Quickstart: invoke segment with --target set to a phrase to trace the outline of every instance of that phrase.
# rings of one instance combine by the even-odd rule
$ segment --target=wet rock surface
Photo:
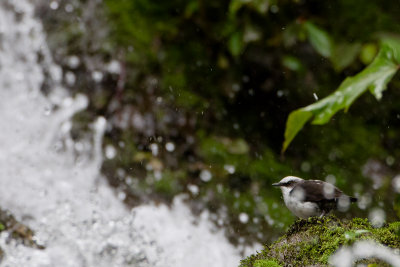
[[[45,247],[36,241],[34,235],[34,231],[27,226],[23,224],[16,220],[14,216],[8,211],[0,208],[0,232],[7,232],[8,236],[5,242],[14,242],[17,244],[21,244],[33,248],[40,249],[44,249]],[[4,252],[0,249],[0,261],[4,256]]]

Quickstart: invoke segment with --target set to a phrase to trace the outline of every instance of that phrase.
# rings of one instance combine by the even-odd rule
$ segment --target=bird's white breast
[[[312,202],[306,202],[302,200],[300,196],[294,194],[290,195],[291,188],[286,188],[282,187],[282,192],[284,200],[285,203],[288,209],[295,215],[300,218],[305,219],[312,216],[320,216],[322,213],[317,204]]]

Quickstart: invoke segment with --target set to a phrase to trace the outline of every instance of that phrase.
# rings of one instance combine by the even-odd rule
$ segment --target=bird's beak
[[[272,186],[275,186],[278,187],[282,185],[279,183],[273,183]]]

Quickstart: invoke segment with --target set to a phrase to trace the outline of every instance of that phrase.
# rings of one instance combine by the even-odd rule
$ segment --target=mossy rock
[[[306,220],[298,220],[291,226],[285,235],[269,246],[265,246],[264,250],[241,261],[240,267],[261,266],[328,266],[328,258],[341,246],[346,245],[350,245],[356,241],[369,239],[381,244],[394,248],[400,248],[400,221],[385,225],[380,228],[374,228],[367,219],[355,218],[352,220],[341,220],[334,216],[328,216],[321,218],[314,217]],[[379,263],[383,267],[382,263],[375,259],[365,259],[362,263],[373,264]]]
[[[6,242],[13,240],[16,244],[20,245],[24,245],[32,248],[41,249],[46,248],[42,245],[37,243],[34,239],[34,232],[27,226],[19,222],[15,218],[8,210],[4,210],[0,207],[0,232],[7,231],[9,235]],[[4,256],[4,252],[0,247],[0,264]]]
[[[29,247],[40,249],[44,249],[44,246],[37,243],[34,239],[34,232],[27,226],[23,224],[16,220],[14,216],[8,211],[0,208],[0,232],[5,231],[9,232],[9,239],[13,239],[15,241],[19,244],[22,244]],[[2,254],[0,250],[0,260]]]

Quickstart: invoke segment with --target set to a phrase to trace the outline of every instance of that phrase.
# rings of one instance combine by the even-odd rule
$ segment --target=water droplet
[[[120,192],[119,192],[117,196],[119,200],[124,201],[126,197],[126,193],[122,191]]]
[[[121,68],[120,63],[116,60],[112,60],[107,66],[107,71],[110,73],[115,74],[119,74],[121,72]]]
[[[304,172],[309,172],[311,169],[311,164],[308,162],[306,161],[302,163],[301,166],[301,170]]]
[[[272,13],[276,13],[279,12],[279,7],[276,5],[272,5],[270,9],[270,10]]]
[[[50,4],[50,8],[53,10],[54,10],[58,9],[59,5],[60,4],[56,1],[52,1]]]
[[[113,148],[115,147],[111,145],[107,145],[105,149],[105,155],[107,159],[112,159],[116,156],[117,152],[115,148]]]
[[[84,149],[84,144],[81,142],[76,142],[74,146],[75,150],[79,152],[82,152]]]
[[[202,170],[200,173],[200,178],[203,182],[207,182],[211,180],[212,176],[211,172],[207,170]]]
[[[362,209],[366,209],[371,204],[372,200],[371,196],[368,194],[366,194],[360,197],[359,198],[357,202],[359,208]]]
[[[101,82],[103,78],[103,73],[99,71],[93,71],[92,74],[92,79],[97,83]]]
[[[395,162],[395,158],[393,156],[389,156],[386,158],[386,162],[388,166],[392,166]]]
[[[392,181],[393,189],[398,193],[400,193],[400,175],[396,175],[393,179]]]
[[[154,177],[156,181],[160,181],[162,178],[162,172],[158,170],[155,170],[154,173]]]
[[[338,201],[338,210],[344,212],[348,210],[350,206],[350,201],[349,197],[345,196],[341,196]]]
[[[329,183],[325,183],[323,187],[323,191],[325,198],[326,198],[330,199],[334,197],[334,187],[333,185]]]
[[[78,56],[72,55],[74,56],[70,56],[67,60],[67,63],[70,68],[74,69],[78,67],[80,63],[80,60]]]
[[[169,152],[171,152],[175,150],[175,144],[171,142],[167,142],[165,145],[166,150]]]
[[[44,114],[45,116],[49,116],[50,115],[52,110],[50,106],[45,106],[44,110]]]
[[[65,10],[67,13],[71,13],[74,9],[73,5],[71,4],[66,4],[65,9]]]
[[[305,198],[305,191],[301,188],[296,188],[296,190],[293,190],[291,193],[291,194],[295,200],[300,201],[300,202],[304,200]],[[292,193],[293,191],[293,195]]]
[[[65,76],[65,80],[66,82],[69,86],[73,86],[74,85],[76,81],[76,77],[74,73],[70,71],[66,72]]]
[[[224,169],[230,174],[236,173],[235,172],[235,166],[231,165],[224,165]]]
[[[336,183],[336,179],[335,175],[331,174],[330,174],[326,176],[325,181],[334,185]]]
[[[249,220],[249,215],[243,212],[239,214],[239,221],[244,224],[246,224]]]
[[[64,135],[65,134],[69,133],[72,128],[72,123],[71,121],[67,121],[63,123],[62,123],[61,127],[61,131]]]
[[[223,190],[223,185],[222,184],[218,184],[217,187],[217,192],[220,194],[222,194]]]
[[[267,222],[269,225],[274,225],[275,222],[268,214],[264,216],[264,218]]]
[[[159,151],[158,145],[154,143],[153,143],[151,144],[150,145],[150,149],[153,155],[153,156],[157,156]]]
[[[381,209],[379,208],[375,208],[370,212],[368,217],[371,222],[371,224],[375,227],[380,227],[385,223],[386,217],[386,213]]]
[[[194,195],[196,195],[194,196],[198,195],[199,191],[199,187],[197,185],[189,184],[187,187],[190,192]]]

